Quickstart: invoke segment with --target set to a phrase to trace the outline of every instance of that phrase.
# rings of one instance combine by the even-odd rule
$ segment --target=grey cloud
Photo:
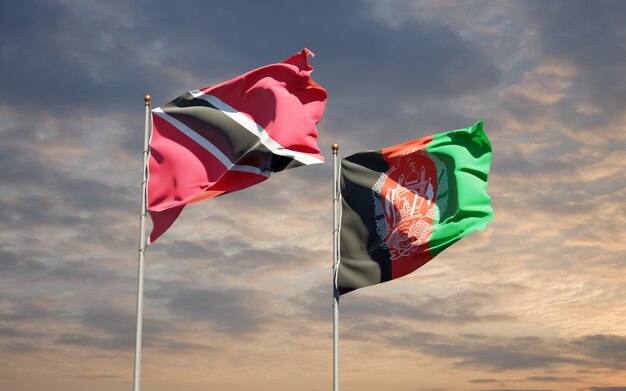
[[[0,219],[8,225],[5,234],[23,232],[19,239],[26,241],[23,245],[19,242],[6,242],[12,247],[19,248],[19,256],[23,259],[25,254],[32,253],[31,248],[39,249],[37,256],[29,255],[33,259],[66,259],[76,254],[68,253],[50,255],[54,247],[51,243],[65,232],[73,232],[76,244],[82,243],[72,248],[77,251],[87,243],[102,243],[109,246],[128,239],[129,235],[120,235],[118,228],[120,223],[129,217],[137,215],[139,198],[135,199],[133,190],[127,185],[114,183],[110,178],[101,178],[78,167],[65,167],[55,162],[55,158],[41,151],[37,146],[35,133],[20,125],[20,132],[29,134],[27,140],[9,135],[0,148],[0,165],[5,168],[0,172],[0,181],[3,185],[0,191]],[[75,140],[65,145],[71,148],[80,146],[81,140]],[[35,237],[45,246],[36,246],[36,242],[28,241]],[[92,256],[82,253],[83,258]]]
[[[80,315],[80,319],[83,326],[81,330],[71,333],[63,333],[55,339],[56,344],[83,347],[94,347],[107,350],[130,352],[135,342],[135,332],[136,320],[134,312],[107,307],[100,307],[93,309],[89,309]],[[212,347],[202,344],[187,342],[171,337],[178,335],[176,324],[169,321],[144,315],[143,322],[143,347],[167,351],[184,351],[202,349],[212,350]]]
[[[90,310],[81,315],[81,322],[85,325],[87,329],[93,329],[103,331],[107,334],[113,336],[122,336],[129,341],[134,340],[134,334],[135,316],[129,311],[121,311],[116,309],[104,308],[97,308],[99,309]],[[149,332],[153,326],[147,325],[147,331]],[[153,325],[156,323],[150,323]]]
[[[485,378],[483,379],[474,379],[470,380],[470,383],[482,384],[489,383],[496,383],[500,381],[501,380],[489,378]]]
[[[49,227],[77,226],[88,222],[88,218],[64,213],[58,209],[60,205],[49,197],[37,195],[25,195],[16,200],[0,199],[0,216],[3,220],[11,223],[13,229],[22,229],[27,230],[36,228]]]
[[[167,70],[177,66],[194,75],[230,77],[254,67],[278,61],[305,46],[319,50],[318,69],[315,77],[336,97],[334,103],[348,114],[372,117],[371,107],[377,107],[377,112],[389,117],[395,106],[393,102],[379,97],[393,93],[397,99],[416,102],[428,98],[441,99],[465,95],[496,85],[500,79],[500,72],[486,53],[449,28],[436,23],[417,20],[393,27],[373,18],[367,2],[354,0],[339,3],[328,1],[309,3],[304,13],[298,3],[230,2],[227,7],[216,7],[208,3],[196,3],[185,8],[169,2],[159,2],[146,9],[134,3],[113,3],[108,5],[55,3],[36,1],[4,4],[6,30],[26,32],[20,39],[7,38],[2,42],[4,87],[13,97],[11,106],[30,103],[34,89],[49,108],[87,107],[94,111],[97,107],[131,108],[135,98],[151,88],[156,96],[166,93],[166,102],[186,89],[200,86],[185,86]],[[271,11],[280,22],[258,28],[258,16]],[[96,15],[119,14],[122,6],[125,10],[123,18],[101,18]],[[206,15],[212,15],[208,24]]]
[[[205,272],[225,272],[231,275],[251,275],[269,270],[280,271],[284,272],[303,265],[303,257],[315,257],[315,251],[296,246],[280,245],[268,249],[256,247],[253,243],[233,236],[227,236],[219,239],[205,239],[200,242],[192,242],[185,240],[174,240],[161,247],[155,247],[155,252],[160,253],[163,260],[172,259],[178,262],[186,262],[191,267],[202,267]]]
[[[0,273],[15,282],[20,281],[24,284],[30,281],[44,279],[49,288],[54,290],[55,285],[62,284],[61,289],[67,289],[66,284],[76,284],[86,286],[91,286],[96,283],[102,286],[106,284],[112,285],[118,283],[126,278],[131,281],[124,271],[110,265],[111,259],[103,259],[91,256],[83,256],[75,254],[66,254],[66,258],[57,256],[53,250],[39,249],[26,249],[19,252],[0,250]],[[19,306],[27,304],[27,299],[19,299]],[[70,262],[69,258],[78,258],[79,260]],[[51,258],[56,258],[58,262],[50,261]]]
[[[119,336],[115,335],[99,336],[94,336],[83,333],[63,334],[58,337],[55,343],[59,345],[82,347],[93,348],[130,353],[134,345],[134,327],[132,330],[132,339],[126,335]],[[181,352],[200,351],[204,354],[215,352],[216,349],[208,345],[181,341],[170,337],[166,333],[155,335],[148,332],[144,334],[142,345],[145,350],[152,349],[164,352]],[[173,332],[174,328],[168,331]]]
[[[100,348],[99,349],[129,351],[133,345],[133,341],[127,338],[112,336],[102,337],[98,337],[77,333],[70,334],[63,334],[56,340],[56,344],[70,346]]]
[[[527,128],[531,131],[542,125],[546,118],[546,107],[539,102],[520,96],[504,96],[499,102],[500,106],[506,109],[507,119],[517,120],[517,122],[527,124]],[[503,131],[507,130],[505,127]]]
[[[374,297],[355,294],[345,295],[341,301],[346,304],[342,307],[342,318],[359,325],[359,336],[363,327],[387,327],[384,321],[374,321],[379,320],[395,321],[399,319],[418,322],[449,324],[459,324],[489,322],[500,322],[512,319],[509,315],[502,313],[496,313],[489,310],[499,299],[498,294],[492,292],[464,291],[445,297],[421,296],[417,298],[412,298],[407,296],[390,298],[386,297]],[[328,286],[317,286],[293,299],[293,303],[304,312],[309,319],[320,321],[327,321],[327,314],[320,313],[319,309],[326,306]]]
[[[572,59],[589,71],[607,66],[612,68],[623,60],[626,53],[626,46],[623,40],[624,27],[622,17],[626,12],[626,4],[620,1],[606,1],[601,8],[583,0],[568,1],[562,0],[545,3],[540,1],[528,2],[523,5],[529,8],[535,22],[543,31],[541,43],[545,53],[555,57]]]
[[[250,335],[259,331],[271,321],[267,316],[267,304],[260,292],[246,289],[219,290],[215,289],[180,289],[172,295],[167,308],[175,314],[197,321],[205,322],[211,325],[215,330],[228,335],[239,336]]]
[[[91,263],[84,263],[84,259],[81,262],[65,263],[58,267],[51,269],[48,275],[57,279],[60,281],[78,283],[90,285],[91,284],[102,284],[117,281],[125,277],[124,273],[119,270],[106,269],[104,266]]]
[[[495,148],[493,155],[493,162],[494,172],[503,175],[508,175],[522,176],[525,178],[535,178],[539,176],[551,175],[558,178],[562,174],[566,172],[571,172],[571,166],[557,160],[560,155],[556,154],[547,159],[542,159],[541,161],[533,160],[532,157],[526,157],[521,147],[514,147],[508,150]]]
[[[0,336],[8,338],[36,338],[41,337],[45,335],[45,333],[37,332],[25,331],[21,329],[16,328],[4,327],[0,327]]]
[[[493,314],[484,310],[489,307],[489,303],[494,301],[495,297],[482,292],[470,292],[456,294],[445,298],[429,297],[417,300],[413,303],[403,300],[390,301],[382,298],[373,299],[369,297],[360,296],[348,299],[351,303],[345,307],[344,316],[362,320],[376,318],[380,319],[393,318],[402,318],[419,321],[453,323],[462,323],[488,321],[498,321],[509,320],[507,316],[500,314]]]
[[[204,240],[200,243],[186,240],[172,240],[168,242],[166,247],[164,246],[158,247],[154,245],[154,252],[163,254],[163,256],[172,258],[178,260],[199,260],[214,259],[218,257],[223,257],[223,251],[220,250],[219,243],[216,241],[209,239],[208,240]]]
[[[526,380],[536,382],[555,383],[568,382],[568,383],[581,381],[580,380],[579,378],[569,377],[547,376],[531,376],[526,378]]]
[[[5,315],[0,315],[0,319],[6,326],[0,328],[0,351],[10,353],[31,353],[46,350],[41,342],[46,340],[49,335],[44,330],[38,331],[32,331],[32,327],[25,327],[23,322],[34,321],[45,321],[51,319],[48,313],[43,313],[39,311],[32,311],[26,315],[25,309],[21,309],[20,314],[14,314],[13,316]]]
[[[130,353],[135,343],[135,317],[113,310],[106,309],[87,313],[82,316],[84,328],[80,331],[73,333],[64,333],[58,336],[54,342],[58,345],[73,346],[87,348],[96,348],[106,350]],[[174,323],[144,316],[142,344],[145,350],[151,349],[166,352],[181,352],[200,351],[205,354],[217,351],[213,346],[200,343],[184,341],[180,334],[180,330]]]
[[[45,268],[45,266],[34,261],[30,259],[24,259],[24,257],[17,254],[13,252],[2,250],[0,248],[0,274],[10,274],[13,276],[27,272],[32,273]]]
[[[417,20],[393,28],[372,17],[372,7],[368,2],[353,0],[339,3],[324,1],[307,4],[304,10],[300,4],[271,1],[260,3],[237,1],[230,2],[228,7],[216,8],[209,4],[197,4],[194,14],[171,3],[164,2],[146,16],[146,24],[163,26],[161,38],[170,44],[195,38],[190,31],[178,29],[173,21],[185,21],[187,26],[200,26],[204,32],[201,39],[208,40],[208,46],[235,46],[242,49],[238,58],[230,51],[225,51],[220,58],[207,57],[204,51],[189,51],[197,70],[205,69],[207,61],[230,61],[243,71],[241,63],[250,60],[275,62],[277,56],[285,56],[284,49],[299,50],[303,44],[314,50],[318,47],[320,69],[316,71],[318,79],[332,81],[334,92],[354,93],[366,92],[373,97],[384,91],[408,92],[416,97],[424,93],[446,96],[469,92],[490,85],[499,78],[499,72],[487,55],[477,47],[463,40],[458,34],[440,24]],[[258,26],[258,16],[269,12],[282,22],[257,28],[250,34],[245,33],[247,26]],[[226,41],[214,39],[218,32],[237,30],[238,34],[227,34]],[[205,15],[214,15],[213,23],[206,23]],[[396,77],[402,74],[414,76],[409,79]]]
[[[66,196],[64,201],[75,207],[88,210],[110,210],[114,208],[125,209],[130,209],[135,204],[129,201],[130,192],[127,187],[113,186],[105,183],[90,179],[76,178],[69,177],[64,179],[59,185],[62,189],[63,194]]]
[[[616,370],[626,370],[626,337],[611,335],[594,335],[584,337],[570,342],[571,349],[593,359],[596,364],[603,367],[607,367]]]
[[[7,312],[0,312],[0,320],[8,322],[47,321],[53,319],[56,315],[53,310],[52,310],[45,305],[32,298],[21,298],[17,299],[13,298],[6,299],[17,309],[15,311]]]
[[[478,390],[481,391],[554,391],[556,390],[544,389],[521,389],[517,388],[513,389],[508,388],[506,389],[498,388],[500,389],[490,389]]]
[[[622,19],[626,12],[626,4],[620,1],[605,1],[601,6],[585,1],[577,1],[525,2],[520,5],[527,11],[531,21],[539,30],[542,38],[540,42],[543,56],[552,60],[563,61],[573,64],[580,73],[569,99],[563,102],[561,120],[584,131],[586,123],[595,127],[608,125],[623,109],[622,103],[626,98],[626,91],[623,87],[626,82],[626,77],[623,71],[623,64],[626,59],[625,31]],[[603,112],[598,115],[590,116],[586,119],[565,107],[574,105],[580,96],[598,105]]]
[[[513,370],[544,369],[564,364],[569,364],[586,368],[590,367],[617,370],[624,370],[623,348],[626,338],[620,336],[604,335],[597,335],[571,339],[531,337],[497,338],[478,335],[468,335],[448,336],[419,332],[407,333],[394,331],[381,338],[388,342],[402,348],[412,347],[417,350],[437,357],[455,360],[455,365],[461,367],[484,367],[496,372]],[[535,381],[570,381],[566,378],[535,378]]]
[[[18,252],[7,250],[0,250],[0,272],[6,276],[10,276],[15,281],[17,280],[28,283],[43,278],[48,282],[63,280],[66,277],[58,271],[66,268],[63,266],[57,268],[47,264],[42,260],[51,255],[39,249],[29,249]],[[28,298],[19,298],[17,303],[19,307],[24,306],[30,310],[40,314],[36,309],[38,306],[35,302],[31,302]],[[12,295],[7,293],[5,297],[11,297]],[[81,268],[82,264],[76,267]],[[14,316],[20,313],[13,313]],[[67,270],[72,273],[75,271]],[[52,276],[56,277],[53,280]]]
[[[513,370],[548,367],[552,365],[563,364],[582,364],[583,361],[563,355],[562,350],[554,347],[547,347],[540,338],[532,337],[523,337],[510,339],[506,341],[475,341],[471,338],[452,339],[433,336],[426,337],[420,333],[398,336],[392,336],[387,339],[396,345],[413,346],[419,350],[438,357],[456,359],[456,365],[462,367],[468,366],[472,367],[479,366],[488,367],[495,371]]]
[[[27,105],[33,113],[42,110],[74,110],[87,107],[93,109],[130,107],[135,98],[141,96],[149,84],[156,85],[160,72],[158,67],[141,66],[141,58],[132,45],[140,37],[132,33],[132,29],[120,22],[123,18],[98,19],[96,10],[90,10],[88,4],[71,6],[65,2],[32,0],[16,3],[3,3],[1,12],[3,31],[0,52],[4,71],[2,80],[5,93],[11,96],[10,106]],[[33,95],[43,104],[33,107]]]
[[[75,208],[88,209],[105,209],[129,207],[128,197],[129,193],[128,189],[123,187],[110,185],[93,179],[75,177],[52,167],[50,163],[45,161],[38,162],[36,157],[42,158],[41,154],[26,147],[14,146],[10,148],[1,148],[0,153],[0,164],[8,168],[0,174],[0,180],[12,183],[14,185],[32,185],[31,191],[39,190],[48,194],[55,193],[63,195],[63,202]],[[28,201],[46,201],[36,194],[27,194],[25,198]],[[43,206],[51,206],[49,201]],[[37,204],[28,204],[31,208]]]
[[[30,353],[39,352],[42,350],[38,343],[26,343],[14,342],[10,342],[5,345],[0,345],[0,350],[10,353]]]
[[[86,312],[80,315],[81,322],[84,327],[81,330],[70,333],[63,333],[56,338],[55,344],[84,347],[95,347],[108,350],[125,351],[130,351],[134,345],[135,329],[135,317],[129,313],[124,312],[114,309],[100,307]],[[147,324],[144,328],[146,334],[150,335],[157,322],[145,320]]]
[[[153,349],[157,349],[161,351],[174,352],[188,352],[195,351],[200,352],[204,355],[221,352],[220,350],[212,346],[204,344],[191,342],[186,342],[182,341],[178,338],[171,338],[166,335],[162,335],[148,342],[148,346]]]

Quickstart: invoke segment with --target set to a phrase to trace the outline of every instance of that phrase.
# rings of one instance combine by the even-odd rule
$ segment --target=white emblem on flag
[[[420,149],[405,152],[391,161],[389,170],[381,175],[372,189],[375,207],[377,233],[381,239],[383,247],[389,250],[392,260],[410,255],[429,240],[433,225],[437,224],[447,206],[448,194],[448,181],[445,165],[435,156]]]

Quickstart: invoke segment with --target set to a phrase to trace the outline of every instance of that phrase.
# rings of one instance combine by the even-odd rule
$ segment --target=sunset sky
[[[485,232],[473,232],[419,270],[401,279],[351,292],[341,298],[341,391],[567,391],[626,391],[626,1],[415,1],[411,0],[229,1],[20,0],[0,2],[0,390],[103,391],[132,389],[142,148],[145,93],[159,106],[189,90],[212,85],[263,65],[279,62],[306,47],[315,53],[313,79],[327,89],[329,98],[319,130],[319,144],[327,163],[280,172],[259,186],[187,207],[172,228],[146,251],[142,391],[194,390],[325,391],[332,387],[332,143],[339,143],[341,156],[384,147],[447,130],[465,128],[482,119],[494,150],[488,188],[495,215]]]

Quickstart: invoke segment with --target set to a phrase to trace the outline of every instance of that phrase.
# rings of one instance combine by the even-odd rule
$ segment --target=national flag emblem
[[[401,277],[419,268],[452,244],[476,229],[483,229],[493,217],[489,196],[486,191],[488,173],[491,159],[491,145],[483,130],[482,121],[470,127],[427,137],[377,151],[361,152],[343,159],[341,169],[342,214],[340,237],[340,257],[337,279],[337,287],[341,293]]]
[[[289,168],[323,162],[317,143],[317,123],[321,120],[327,100],[327,92],[309,77],[313,69],[308,63],[308,57],[312,52],[305,49],[282,62],[258,68],[224,83],[191,91],[167,104],[152,110],[152,136],[150,140],[147,193],[148,207],[153,223],[149,243],[153,242],[169,228],[180,214],[185,205],[246,188],[265,180],[273,173]]]

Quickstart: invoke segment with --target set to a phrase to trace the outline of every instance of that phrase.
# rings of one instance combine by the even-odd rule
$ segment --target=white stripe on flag
[[[230,171],[238,171],[251,173],[264,176],[270,178],[271,172],[267,171],[263,171],[256,167],[247,165],[239,165],[235,164],[218,148],[206,139],[180,121],[164,112],[160,107],[158,107],[152,110],[153,114],[158,116],[180,131],[198,144],[220,161],[220,163]]]
[[[194,90],[189,93],[195,98],[203,99],[231,118],[250,132],[259,138],[260,142],[272,153],[278,155],[292,158],[306,165],[323,163],[323,160],[305,153],[285,148],[273,139],[270,136],[264,128],[245,115],[213,95],[207,94],[199,90]]]

